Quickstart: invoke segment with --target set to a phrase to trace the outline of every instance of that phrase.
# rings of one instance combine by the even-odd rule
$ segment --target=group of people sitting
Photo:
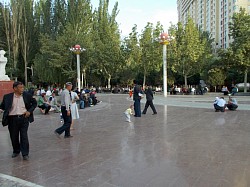
[[[80,92],[77,90],[71,92],[72,102],[73,103],[79,104],[79,108],[82,109],[95,105],[101,101],[98,101],[96,96],[96,92],[95,90],[91,90],[91,91],[87,93],[83,90]],[[61,111],[60,107],[60,103],[58,103],[55,92],[52,92],[50,96],[49,97],[47,96],[45,91],[42,90],[39,97],[38,98],[38,106],[43,114],[47,115],[50,111],[59,112]]]
[[[60,105],[57,101],[57,98],[55,96],[55,92],[52,92],[51,97],[50,95],[48,99],[46,96],[46,92],[44,91],[42,91],[41,94],[38,99],[38,106],[43,114],[45,114],[45,115],[49,113],[49,111],[61,112],[60,111]]]
[[[228,108],[228,109],[233,111],[237,109],[238,107],[238,105],[236,99],[230,96],[229,97],[228,104],[225,100],[224,97],[216,97],[215,102],[214,100],[214,104],[215,112],[220,112],[218,111],[225,112],[225,109]]]
[[[96,93],[96,92],[93,88],[90,92],[86,92],[86,90],[81,90],[81,92],[77,92],[77,93],[79,97],[79,102],[78,100],[79,106],[80,107],[78,108],[83,109],[87,107],[90,107],[94,105],[95,105],[101,101],[97,100]]]

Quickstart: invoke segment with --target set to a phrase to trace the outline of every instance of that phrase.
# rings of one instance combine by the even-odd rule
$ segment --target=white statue
[[[0,50],[0,81],[8,81],[11,79],[7,76],[9,75],[5,75],[6,73],[5,67],[7,63],[7,59],[8,58],[4,57],[5,52],[4,50]]]

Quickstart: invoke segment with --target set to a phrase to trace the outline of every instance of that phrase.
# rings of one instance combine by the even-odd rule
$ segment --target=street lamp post
[[[70,48],[70,52],[71,51],[77,55],[77,85],[79,92],[81,89],[81,85],[80,70],[80,53],[86,50],[83,48],[82,49],[80,45],[75,45],[75,46]]]
[[[167,46],[169,43],[168,38],[169,40],[168,34],[166,33],[162,33],[160,36],[160,44],[164,45],[163,46],[163,83],[164,97],[167,97]]]

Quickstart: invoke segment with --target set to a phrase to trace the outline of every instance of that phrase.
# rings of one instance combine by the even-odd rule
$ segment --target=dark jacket
[[[140,97],[139,94],[141,91],[141,89],[139,85],[135,85],[133,92],[133,100],[137,100],[142,98]]]
[[[4,110],[2,122],[3,126],[7,126],[8,124],[8,118],[9,112],[12,106],[13,101],[14,93],[10,93],[5,95],[4,94],[3,100],[0,106],[0,109]],[[37,106],[37,102],[35,98],[33,98],[33,96],[27,92],[23,92],[23,99],[25,104],[25,108],[26,108],[29,113],[30,111],[29,121],[30,123],[34,121],[33,112]]]
[[[153,92],[151,88],[148,88],[146,91],[146,100],[148,101],[152,101],[153,99]]]

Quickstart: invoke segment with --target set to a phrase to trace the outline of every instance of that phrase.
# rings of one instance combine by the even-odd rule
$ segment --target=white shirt
[[[48,91],[47,89],[46,96],[50,96],[52,93],[49,89]]]
[[[215,104],[216,104],[220,107],[224,107],[226,103],[226,101],[224,99],[220,98],[219,98]]]
[[[62,92],[61,97],[61,105],[66,107],[66,110],[69,111],[70,109],[70,105],[72,104],[71,101],[70,94],[68,90],[66,89]]]

